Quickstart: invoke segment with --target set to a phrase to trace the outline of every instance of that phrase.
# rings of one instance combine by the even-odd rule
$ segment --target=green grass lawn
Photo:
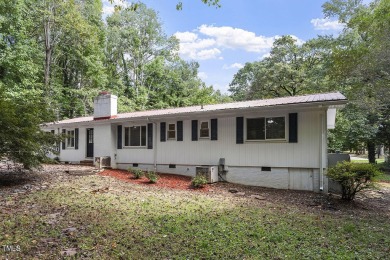
[[[145,186],[127,184],[111,185],[116,182],[99,176],[76,177],[74,181],[64,182],[45,190],[28,194],[18,200],[12,197],[5,198],[7,206],[0,208],[0,245],[20,245],[20,252],[7,252],[8,259],[21,258],[54,259],[62,256],[60,252],[70,248],[76,248],[77,257],[104,259],[231,259],[383,259],[390,255],[390,220],[387,216],[368,217],[339,214],[332,212],[303,210],[294,206],[288,207],[274,203],[262,204],[251,198],[232,199],[232,197],[210,196],[191,191],[172,191]],[[103,193],[92,193],[91,190],[110,185],[110,191]],[[0,257],[7,253],[0,251]]]
[[[368,159],[363,159],[355,160],[357,159],[353,160],[354,159],[350,160],[355,163],[368,163]],[[384,163],[384,159],[376,159],[376,163],[378,164],[382,164]]]

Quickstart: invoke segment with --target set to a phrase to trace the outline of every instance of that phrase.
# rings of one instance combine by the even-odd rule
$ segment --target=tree
[[[106,62],[111,91],[119,95],[119,111],[125,111],[187,106],[197,104],[207,104],[226,99],[211,87],[207,87],[198,76],[199,63],[195,62],[188,62],[179,58],[177,52],[179,47],[178,40],[173,36],[168,38],[163,31],[158,17],[155,11],[148,8],[143,4],[139,3],[136,12],[126,9],[117,11],[107,19],[107,33]]]
[[[219,0],[201,0],[203,3],[208,5],[209,6],[214,6],[218,8],[222,6],[219,4]],[[125,9],[132,11],[136,11],[138,8],[140,3],[139,2],[137,3],[132,3]],[[183,4],[180,0],[176,5],[176,9],[178,10],[182,10],[183,6]],[[121,5],[114,5],[115,11],[122,10],[122,9]],[[112,5],[114,2],[114,0],[109,0],[109,1]],[[127,1],[125,0],[119,0],[123,3],[125,3]]]
[[[30,15],[31,10],[25,1],[20,1],[10,2],[4,1],[0,3],[0,38],[0,80],[0,157],[4,157],[15,162],[22,163],[24,167],[29,169],[38,165],[46,158],[46,153],[51,150],[56,139],[54,136],[43,132],[39,126],[43,122],[52,120],[52,113],[47,108],[42,89],[41,65],[42,55],[40,55],[39,48],[34,38],[31,38],[29,33],[35,27]]]
[[[146,66],[159,57],[165,59],[169,59],[173,58],[178,48],[178,42],[176,38],[172,37],[168,38],[163,32],[160,22],[155,11],[146,7],[144,4],[139,4],[136,12],[128,10],[120,10],[107,18],[108,31],[107,40],[107,62],[119,65],[110,68],[111,76],[118,76],[122,78],[125,89],[123,94],[128,98],[142,99],[145,93],[147,73]]]
[[[366,130],[361,133],[368,150],[370,163],[375,163],[375,146],[378,141],[383,140],[389,140],[388,132],[381,130],[386,129],[390,94],[390,55],[389,51],[390,44],[388,40],[390,36],[390,2],[386,0],[379,1],[375,1],[368,6],[363,5],[361,1],[333,0],[324,4],[324,13],[329,16],[337,16],[339,20],[346,23],[347,27],[338,39],[339,43],[334,50],[332,57],[334,66],[331,73],[340,83],[343,87],[347,96],[352,104],[353,113],[359,113],[365,120],[365,125],[357,126]]]
[[[232,93],[233,98],[237,100],[253,99],[274,97],[291,96],[328,90],[331,88],[330,79],[327,74],[329,65],[329,61],[333,40],[329,37],[321,37],[309,41],[300,46],[295,39],[290,36],[283,36],[275,41],[270,53],[270,57],[266,58],[261,61],[245,64],[244,68],[240,69],[234,76],[229,89]]]

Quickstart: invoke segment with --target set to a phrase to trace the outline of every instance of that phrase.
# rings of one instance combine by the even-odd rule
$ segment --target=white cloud
[[[241,49],[250,52],[262,52],[272,47],[272,45],[275,37],[256,36],[255,33],[238,28],[235,28],[226,26],[218,27],[206,25],[201,25],[198,29],[200,33],[206,35],[215,39],[216,45],[222,47],[232,49]]]
[[[340,23],[336,20],[331,20],[327,18],[315,18],[317,19],[313,19],[310,21],[313,25],[315,30],[327,31],[331,30],[338,31],[343,29],[345,25],[341,23]]]
[[[208,76],[205,72],[198,72],[198,77],[204,81],[205,80],[209,77]]]
[[[180,47],[179,54],[187,58],[198,60],[214,59],[218,59],[222,60],[223,58],[221,54],[223,49],[238,49],[250,52],[260,53],[268,51],[272,47],[275,37],[256,36],[255,33],[238,28],[236,28],[225,26],[219,27],[208,25],[202,25],[193,31],[177,32],[174,34],[178,39],[180,43]]]
[[[129,6],[129,3],[127,1],[115,0],[111,3],[107,0],[103,0],[103,8],[102,12],[104,16],[107,16],[113,14],[115,10],[114,6],[116,5],[117,6],[125,7]]]
[[[177,32],[173,35],[178,39],[180,43],[180,47],[179,54],[192,59],[208,59],[215,58],[221,53],[220,50],[210,47],[215,46],[215,39],[199,39],[197,34],[190,32]]]
[[[198,37],[197,34],[190,32],[177,32],[173,35],[177,36],[175,37],[181,41],[179,42],[187,42],[185,43],[196,41]]]
[[[204,60],[218,58],[219,54],[221,54],[221,51],[219,49],[215,48],[211,49],[205,49],[200,51],[196,53],[197,58],[201,60]]]
[[[183,57],[197,60],[218,59],[223,60],[222,52],[224,49],[243,50],[247,52],[252,52],[261,54],[269,52],[270,48],[272,47],[273,43],[279,36],[277,35],[269,37],[256,35],[254,32],[247,31],[239,28],[235,28],[227,26],[218,27],[210,25],[202,25],[193,31],[180,32],[176,32],[175,35],[178,39],[180,43],[180,47],[179,54]],[[291,35],[300,45],[304,43],[304,41],[293,35]],[[240,68],[237,63],[235,68]]]
[[[244,65],[240,63],[234,63],[230,65],[223,65],[223,69],[227,70],[230,69],[240,69],[244,67]]]

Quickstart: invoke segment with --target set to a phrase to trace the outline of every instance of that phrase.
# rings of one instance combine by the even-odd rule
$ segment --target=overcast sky
[[[284,35],[290,35],[294,37],[301,43],[319,35],[332,34],[338,34],[344,26],[334,20],[324,19],[321,6],[326,1],[316,0],[243,0],[239,1],[227,0],[220,0],[221,8],[209,7],[198,0],[181,0],[184,9],[178,12],[175,7],[179,0],[145,0],[144,3],[158,12],[165,32],[168,36],[175,35],[180,41],[180,56],[186,60],[194,60],[200,63],[199,76],[208,85],[213,85],[215,89],[219,89],[226,94],[234,74],[247,62],[257,61],[267,56],[276,37]],[[104,0],[104,13],[109,14],[113,11],[113,7]]]

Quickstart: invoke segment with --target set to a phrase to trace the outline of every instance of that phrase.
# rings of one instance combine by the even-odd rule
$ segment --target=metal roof
[[[309,95],[295,96],[268,99],[245,101],[228,103],[207,105],[199,106],[201,105],[186,107],[172,108],[156,110],[139,111],[119,114],[115,118],[100,120],[94,120],[93,116],[83,117],[68,119],[52,123],[50,124],[61,124],[82,123],[92,121],[100,121],[113,120],[118,121],[121,119],[132,119],[154,117],[162,117],[172,115],[198,113],[218,111],[237,110],[241,109],[258,108],[291,105],[302,104],[319,103],[324,102],[330,105],[334,103],[344,104],[348,101],[345,96],[338,92],[333,93],[313,94]]]

